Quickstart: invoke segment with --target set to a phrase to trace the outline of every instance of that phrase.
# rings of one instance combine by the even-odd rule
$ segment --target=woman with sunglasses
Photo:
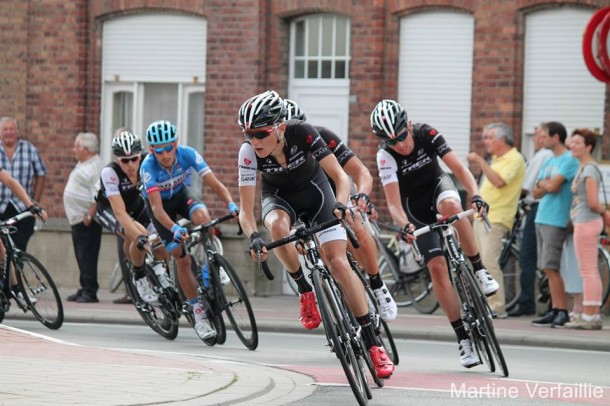
[[[264,242],[258,232],[254,212],[257,172],[261,171],[262,187],[262,219],[273,240],[287,236],[298,215],[304,214],[311,224],[322,223],[344,215],[349,194],[349,181],[334,155],[315,128],[308,123],[294,120],[285,122],[286,105],[275,91],[267,91],[249,99],[242,104],[238,114],[238,122],[246,139],[240,149],[238,158],[240,202],[240,222],[251,243],[250,252],[254,261]],[[345,230],[339,225],[320,232],[317,236],[325,262],[343,289],[348,304],[362,327],[363,337],[379,378],[387,378],[394,372],[394,366],[382,347],[377,343],[363,287],[351,269],[346,256],[347,241]],[[320,316],[316,307],[314,294],[303,273],[295,246],[288,244],[277,248],[275,252],[298,286],[301,306],[300,319],[305,328],[314,329],[320,325]],[[325,173],[335,182],[337,193],[335,198]],[[262,249],[262,260],[266,260],[266,250]]]
[[[122,131],[112,141],[112,149],[115,159],[102,170],[96,195],[97,207],[96,217],[103,226],[124,240],[124,248],[133,267],[134,283],[142,300],[148,303],[155,303],[158,299],[149,282],[145,277],[144,268],[145,252],[137,246],[142,246],[147,239],[147,235],[154,230],[143,199],[140,193],[141,180],[139,174],[140,165],[142,161],[142,147],[140,137],[128,131]],[[168,253],[156,252],[160,259],[166,257]]]
[[[478,194],[478,187],[471,173],[450,148],[441,133],[427,124],[408,122],[406,110],[394,100],[381,100],[371,113],[371,126],[375,135],[386,144],[377,152],[377,164],[389,211],[394,221],[403,228],[403,240],[412,241],[412,230],[435,222],[437,214],[449,216],[462,211],[460,196],[453,182],[440,166],[438,158],[442,159],[472,197],[472,205],[481,215],[487,211],[488,206]],[[439,236],[435,233],[427,233],[417,238],[418,246],[430,271],[436,297],[448,318],[456,334],[459,345],[461,365],[467,368],[477,365],[479,361],[462,323],[458,299],[451,283]],[[468,219],[463,219],[455,223],[464,253],[468,256],[484,294],[488,296],[495,294],[499,285],[490,275],[482,264],[475,241],[472,226]]]
[[[179,282],[188,302],[192,306],[195,320],[195,329],[199,337],[203,340],[214,337],[216,332],[206,315],[197,296],[197,285],[192,272],[190,256],[185,255],[184,248],[181,242],[188,238],[188,231],[176,223],[178,215],[197,225],[212,221],[206,206],[192,193],[185,183],[192,169],[198,173],[204,183],[211,188],[220,199],[226,203],[229,211],[236,216],[239,210],[227,188],[217,178],[199,153],[191,147],[177,145],[177,129],[170,121],[160,120],[150,124],[146,132],[146,139],[150,147],[150,153],[143,161],[140,170],[146,207],[154,226],[167,249],[175,258],[177,265]]]

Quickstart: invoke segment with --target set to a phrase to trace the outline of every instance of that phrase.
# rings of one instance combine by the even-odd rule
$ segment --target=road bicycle
[[[51,276],[39,260],[31,254],[20,250],[15,245],[10,235],[17,230],[16,224],[20,220],[34,215],[30,212],[23,212],[0,223],[0,237],[6,249],[6,260],[5,265],[0,271],[0,322],[2,322],[6,313],[10,310],[10,298],[14,299],[18,307],[25,313],[29,311],[45,326],[50,329],[58,329],[63,325],[64,315],[62,301],[56,286]],[[13,277],[18,287],[18,291],[13,291]]]
[[[503,248],[499,260],[499,264],[503,272],[506,302],[506,308],[509,309],[515,306],[517,302],[521,291],[520,280],[520,267],[519,262],[522,231],[525,219],[529,211],[529,205],[521,199],[511,231],[507,237],[503,240]],[[602,306],[607,302],[610,297],[610,255],[606,247],[610,246],[610,240],[604,231],[599,237],[597,253],[598,261],[598,267],[602,284]],[[536,274],[538,297],[538,302],[547,303],[550,301],[550,290],[548,284],[548,279],[542,270],[537,269]]]
[[[462,319],[479,358],[479,364],[486,364],[492,373],[496,371],[496,361],[506,378],[509,374],[508,368],[499,343],[496,337],[492,319],[496,316],[491,310],[481,290],[472,270],[467,263],[454,232],[453,223],[475,213],[475,210],[471,209],[451,216],[443,216],[434,223],[415,230],[412,234],[416,237],[429,232],[438,232],[445,249],[445,254],[453,284],[458,294],[461,304]],[[414,247],[417,251],[417,241],[414,241]]]
[[[199,296],[209,317],[213,320],[217,333],[216,337],[204,340],[208,345],[223,344],[226,339],[226,328],[223,318],[223,313],[226,315],[233,329],[242,343],[250,350],[255,350],[258,345],[258,330],[253,310],[249,300],[247,292],[233,267],[223,255],[217,251],[217,245],[211,231],[217,224],[235,218],[230,214],[202,225],[192,227],[189,233],[190,240],[184,248],[191,257],[191,268],[197,282]],[[194,326],[194,320],[188,315],[189,319]],[[238,234],[242,233],[240,227]]]
[[[430,273],[422,258],[418,258],[395,236],[402,231],[395,225],[382,222],[370,222],[374,232],[373,237],[377,243],[379,255],[379,270],[398,307],[407,307],[413,305],[421,314],[432,314],[439,308],[439,304],[434,294]],[[394,233],[386,236],[381,233],[381,228]]]
[[[284,238],[269,243],[265,246],[269,251],[282,245],[298,241],[303,248],[305,264],[310,273],[323,324],[328,347],[336,356],[341,364],[352,391],[359,405],[366,405],[372,394],[368,381],[366,370],[368,369],[371,375],[378,386],[383,386],[383,380],[376,377],[372,362],[367,351],[361,335],[361,329],[345,302],[342,291],[329,270],[323,263],[314,238],[315,234],[336,225],[341,224],[345,227],[348,236],[354,247],[359,248],[353,232],[345,222],[339,219],[334,219],[323,223],[309,227],[306,221],[304,227],[296,229],[294,233]],[[274,277],[266,263],[259,260],[259,270],[272,280]],[[390,337],[377,337],[385,346],[389,343]],[[385,347],[386,351],[394,351],[393,355],[397,356],[397,352],[389,346]]]

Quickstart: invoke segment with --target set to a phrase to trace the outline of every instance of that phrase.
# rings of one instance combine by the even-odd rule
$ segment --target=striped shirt
[[[78,162],[70,174],[63,194],[64,209],[70,225],[74,225],[83,221],[83,217],[88,211],[91,204],[94,200],[95,186],[103,167],[103,163],[99,155],[95,155],[94,157],[84,162]]]
[[[12,160],[9,159],[6,153],[4,145],[0,142],[0,166],[8,171],[10,175],[18,181],[25,189],[30,197],[34,199],[34,178],[47,175],[47,169],[37,149],[34,145],[27,141],[19,139]],[[7,186],[0,184],[0,213],[4,213],[9,203],[12,203],[15,208],[19,211],[26,211],[26,206],[19,198],[15,196]]]

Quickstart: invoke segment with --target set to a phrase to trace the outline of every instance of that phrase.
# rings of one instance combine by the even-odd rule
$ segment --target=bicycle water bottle
[[[202,267],[202,276],[203,284],[205,288],[209,288],[210,283],[209,270],[208,264],[209,263],[205,262]]]

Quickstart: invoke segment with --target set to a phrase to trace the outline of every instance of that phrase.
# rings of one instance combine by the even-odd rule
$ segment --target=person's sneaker
[[[463,367],[467,368],[471,368],[480,364],[479,359],[475,352],[474,352],[472,348],[472,344],[470,339],[464,339],[459,342],[460,362]]]
[[[550,311],[540,318],[533,321],[532,320],[532,324],[533,326],[542,327],[550,327],[556,315],[556,312],[552,311]]]
[[[382,379],[386,379],[390,377],[394,371],[395,367],[394,363],[390,360],[383,347],[373,346],[368,351],[369,354],[373,363],[375,372],[378,378]]]
[[[193,312],[195,320],[196,320],[194,328],[198,336],[203,340],[215,337],[217,333],[215,329],[212,325],[207,317],[206,318],[205,312],[202,308],[200,303],[193,306]]]
[[[569,329],[588,330],[601,330],[603,326],[603,323],[601,319],[594,320],[590,321],[582,320],[584,319],[580,318],[579,319],[565,323],[564,327]]]
[[[69,301],[75,302],[78,298],[79,297],[83,294],[83,290],[81,289],[80,289],[75,292],[75,293],[68,296],[67,296],[66,300]]]
[[[556,315],[551,324],[552,329],[553,328],[563,328],[566,323],[570,321],[569,318],[568,312],[566,311],[560,310]]]
[[[373,289],[373,294],[374,292],[376,298],[378,311],[381,317],[385,322],[389,322],[395,320],[397,316],[397,306],[393,298],[384,282],[382,287],[378,289]]]
[[[321,320],[320,315],[316,306],[315,296],[313,292],[307,292],[300,295],[300,320],[303,326],[307,329],[313,329],[317,328],[320,324]]]
[[[491,296],[495,294],[499,288],[499,285],[493,278],[486,269],[482,269],[474,273],[479,283],[482,292],[486,297]]]
[[[134,284],[135,284],[139,295],[142,300],[147,303],[152,304],[158,302],[158,297],[150,285],[146,277],[139,278],[141,279],[134,280]]]
[[[219,275],[220,281],[222,285],[226,285],[230,283],[231,280],[230,279],[226,271],[223,267],[220,267],[219,270]]]

